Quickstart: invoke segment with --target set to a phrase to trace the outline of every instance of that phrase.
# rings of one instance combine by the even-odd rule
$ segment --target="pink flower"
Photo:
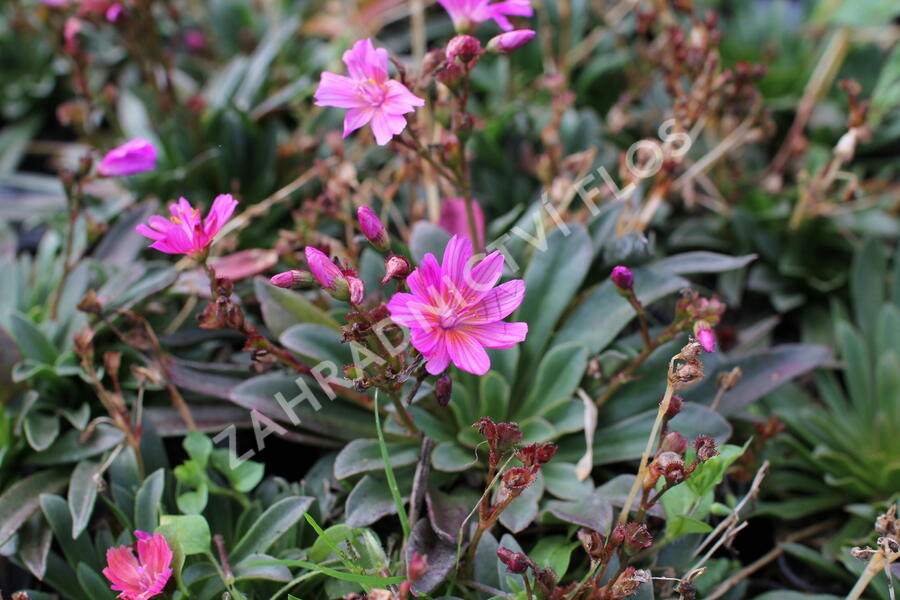
[[[66,20],[63,27],[64,49],[67,53],[74,55],[78,50],[78,41],[77,37],[82,29],[82,24],[81,20],[73,16],[69,16]]]
[[[694,326],[696,338],[706,352],[710,353],[715,351],[716,341],[715,335],[709,325],[704,321],[698,321]]]
[[[357,41],[351,49],[344,53],[343,60],[348,67],[349,77],[327,72],[322,72],[319,86],[315,93],[316,105],[349,109],[345,117],[343,137],[370,122],[378,145],[385,145],[393,136],[402,132],[406,126],[405,113],[414,112],[415,108],[424,106],[425,101],[411,93],[402,83],[388,78],[388,53],[384,48],[374,49],[371,39]]]
[[[106,177],[117,177],[130,175],[154,169],[156,168],[157,152],[151,143],[141,138],[137,138],[111,150],[103,157],[97,169],[100,175]]]
[[[184,41],[188,49],[192,52],[201,52],[205,50],[207,44],[206,37],[202,31],[198,29],[188,29],[184,34]]]
[[[449,198],[442,201],[438,225],[452,234],[467,238],[471,237],[465,200],[461,198]],[[479,245],[483,245],[485,236],[485,223],[483,211],[478,203],[473,200],[473,212],[475,219],[476,231],[479,238]]]
[[[476,24],[492,19],[496,22],[499,27],[505,31],[509,31],[514,28],[506,16],[522,16],[529,17],[533,16],[533,10],[530,4],[530,0],[507,0],[491,4],[491,0],[437,0],[450,15],[455,27],[459,31],[468,31]]]
[[[122,14],[124,14],[125,10],[121,3],[113,3],[105,12],[105,18],[110,22],[116,22]]]
[[[173,553],[164,536],[158,533],[151,535],[141,531],[135,531],[137,551],[137,559],[129,546],[123,546],[106,549],[107,567],[101,572],[113,584],[110,589],[121,592],[118,597],[125,600],[145,600],[162,593],[172,573],[171,565]]]
[[[494,288],[501,275],[504,259],[500,252],[493,252],[473,268],[472,245],[468,239],[454,235],[448,243],[440,266],[433,254],[427,253],[420,266],[409,275],[407,283],[412,293],[395,293],[388,304],[392,320],[410,328],[410,343],[427,358],[426,370],[433,375],[444,371],[450,362],[462,370],[479,375],[486,373],[490,367],[490,360],[484,348],[509,348],[525,339],[528,327],[524,322],[509,323],[501,321],[521,304],[525,290],[524,280],[512,280]]]
[[[177,204],[171,204],[169,208],[172,215],[168,220],[157,215],[151,216],[147,224],[137,225],[136,232],[155,241],[150,247],[169,254],[186,254],[197,256],[204,252],[224,225],[231,217],[238,203],[230,194],[223,194],[216,197],[210,210],[205,219],[201,220],[200,213],[185,198],[181,198]]]
[[[536,35],[535,31],[527,29],[504,32],[496,36],[490,40],[487,46],[489,50],[504,53],[510,52],[530,42]]]

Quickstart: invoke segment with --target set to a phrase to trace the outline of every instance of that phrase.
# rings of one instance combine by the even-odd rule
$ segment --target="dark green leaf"
[[[72,472],[68,492],[68,503],[72,521],[72,528],[71,535],[73,539],[77,538],[86,527],[92,514],[98,491],[98,484],[94,481],[94,477],[99,471],[99,463],[85,460],[78,463]]]
[[[68,480],[67,474],[63,471],[50,469],[38,472],[21,479],[5,490],[0,497],[0,545],[5,544],[20,527],[38,510],[41,494],[53,493],[63,488]]]
[[[162,500],[165,484],[165,469],[159,469],[146,478],[136,494],[134,522],[136,529],[147,532],[155,531],[158,525],[160,511],[162,507]]]
[[[314,498],[294,496],[285,498],[270,506],[256,521],[233,548],[230,555],[231,559],[237,562],[253,553],[263,553],[278,539],[293,527],[303,517],[303,513],[312,505]]]

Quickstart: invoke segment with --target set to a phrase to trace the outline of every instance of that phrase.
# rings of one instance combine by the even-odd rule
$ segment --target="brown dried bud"
[[[646,525],[633,522],[629,522],[625,527],[624,548],[627,554],[632,555],[646,548],[650,547],[653,543],[653,538]]]
[[[703,348],[701,343],[691,338],[691,341],[681,349],[680,354],[683,359],[688,362],[692,362],[698,360],[701,355]]]
[[[704,462],[714,457],[719,454],[717,448],[717,442],[712,437],[705,435],[701,435],[695,439],[694,446],[698,461]]]
[[[93,289],[89,289],[82,299],[76,306],[79,311],[89,314],[93,314],[98,316],[102,315],[102,304]]]
[[[548,462],[553,458],[557,450],[557,446],[552,443],[537,444],[535,443],[519,450],[516,454],[525,467],[535,469]]]
[[[676,368],[672,378],[672,384],[675,390],[683,389],[692,385],[700,381],[703,377],[704,373],[702,363],[695,360],[683,364]],[[697,344],[698,349],[701,346]]]
[[[545,595],[549,595],[552,590],[557,587],[558,579],[557,573],[550,568],[534,569],[536,583],[543,589]]]
[[[633,567],[628,567],[618,578],[610,590],[609,598],[617,600],[623,599],[636,593],[642,584],[651,581],[651,576],[649,571],[643,570],[638,570]]]
[[[729,373],[720,373],[717,377],[717,386],[721,388],[725,391],[728,391],[735,387],[739,382],[742,376],[742,371],[740,367],[734,367]]]
[[[577,537],[585,551],[593,561],[599,560],[603,557],[605,544],[603,536],[599,532],[585,528],[581,528],[577,533]]]
[[[534,472],[524,467],[513,467],[506,471],[502,477],[504,486],[507,490],[516,490],[520,491],[526,488],[535,480],[536,476]]]
[[[671,486],[682,482],[686,477],[685,466],[682,457],[674,452],[663,452],[653,461],[661,476],[665,478],[667,484]]]
[[[73,351],[80,356],[89,360],[93,355],[93,343],[94,331],[89,327],[87,327],[74,335]]]
[[[435,385],[435,392],[438,403],[441,407],[446,407],[450,402],[452,395],[452,378],[446,371],[439,376]]]
[[[424,56],[421,68],[421,76],[427,76],[434,72],[443,62],[445,59],[445,52],[439,49],[436,49],[429,52]]]
[[[521,553],[515,552],[501,546],[497,551],[498,559],[506,565],[507,569],[510,573],[520,574],[525,572],[533,563],[527,556]]]

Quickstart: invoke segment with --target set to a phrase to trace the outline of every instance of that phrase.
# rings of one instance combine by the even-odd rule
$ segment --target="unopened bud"
[[[839,140],[834,149],[835,156],[843,163],[849,162],[854,158],[858,135],[858,129],[854,127],[848,130]]]
[[[660,450],[664,452],[672,452],[682,456],[687,449],[689,441],[680,433],[676,431],[672,431],[665,436],[660,446]]]
[[[680,396],[676,395],[672,395],[664,417],[667,421],[670,420],[676,416],[683,410],[684,404],[684,400]]]
[[[510,573],[520,574],[525,572],[527,570],[531,563],[530,559],[525,555],[521,553],[515,552],[501,546],[497,551],[497,555],[500,561],[504,563]]]
[[[715,335],[709,325],[704,321],[699,321],[695,323],[694,330],[698,341],[705,352],[710,353],[715,352],[716,340]]]
[[[310,272],[301,270],[291,270],[277,274],[270,278],[270,283],[275,286],[286,289],[300,289],[311,286],[315,283],[315,279]]]
[[[463,75],[463,69],[460,65],[451,62],[447,62],[437,70],[435,76],[438,82],[452,88],[460,81]]]
[[[634,277],[632,272],[629,268],[620,265],[613,268],[610,277],[611,280],[618,290],[623,291],[628,291],[632,290],[634,283]]]
[[[487,47],[488,51],[500,53],[507,53],[526,45],[536,36],[536,31],[525,29],[506,32],[492,38],[488,43]]]
[[[383,286],[392,279],[402,280],[406,278],[411,271],[411,265],[408,259],[402,256],[396,255],[390,255],[385,261],[385,270],[386,274],[381,282]]]
[[[603,557],[605,544],[603,536],[596,531],[582,527],[577,533],[577,537],[585,551],[593,561],[599,560]]]
[[[349,302],[353,305],[358,305],[363,301],[365,294],[364,284],[362,280],[355,276],[346,276],[346,280],[348,285],[349,295]]]
[[[390,246],[389,237],[385,227],[377,215],[367,206],[361,206],[358,210],[358,220],[361,230],[370,243],[382,252],[387,252]]]
[[[484,52],[478,39],[466,34],[458,35],[451,39],[446,48],[446,56],[448,61],[452,63],[458,59],[462,64],[467,65],[481,56]]]
[[[450,403],[452,395],[452,378],[448,373],[444,372],[439,376],[435,385],[435,392],[438,403],[441,407],[445,407]]]

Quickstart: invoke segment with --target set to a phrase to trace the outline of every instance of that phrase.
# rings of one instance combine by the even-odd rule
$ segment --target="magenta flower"
[[[507,53],[523,46],[531,41],[536,35],[535,31],[527,29],[510,31],[500,34],[489,40],[487,48],[492,51],[503,53]]]
[[[472,268],[472,245],[468,239],[454,235],[448,243],[440,266],[433,254],[426,254],[421,265],[408,276],[407,283],[412,293],[395,293],[388,304],[392,321],[410,328],[410,343],[427,358],[426,370],[433,375],[444,371],[450,362],[462,370],[479,375],[486,373],[490,367],[490,360],[484,348],[509,348],[525,339],[528,327],[524,322],[503,322],[522,302],[525,290],[524,280],[512,280],[494,288],[501,275],[504,259],[500,252],[493,252]]]
[[[388,53],[384,48],[375,49],[370,39],[357,41],[352,48],[344,53],[343,58],[349,72],[349,77],[327,72],[322,72],[319,86],[314,95],[317,106],[327,106],[349,109],[345,117],[343,136],[347,137],[350,133],[370,122],[378,145],[385,145],[393,136],[402,132],[406,126],[405,113],[414,112],[416,107],[424,106],[425,101],[411,93],[402,83],[388,78]]]
[[[117,177],[135,174],[156,168],[157,152],[151,143],[141,138],[137,138],[111,150],[103,157],[97,169],[98,173],[104,177]]]
[[[493,3],[489,0],[438,0],[451,17],[455,27],[459,31],[468,31],[477,24],[488,20],[493,19],[502,30],[509,31],[513,29],[512,23],[508,20],[507,16],[520,16],[529,17],[533,16],[533,10],[530,4],[530,0],[509,0]]]
[[[708,324],[704,321],[698,321],[694,326],[696,338],[706,352],[710,353],[715,351],[716,341],[715,334]]]
[[[467,238],[471,238],[465,199],[461,198],[449,198],[442,201],[438,224],[451,234]],[[473,210],[479,246],[483,246],[485,237],[485,222],[483,210],[479,204],[473,200]]]
[[[110,589],[121,592],[117,597],[126,600],[146,600],[162,593],[172,573],[171,565],[173,553],[164,536],[158,533],[151,535],[142,531],[135,531],[137,551],[137,559],[129,546],[123,546],[106,549],[107,567],[101,572],[113,584]]]
[[[305,253],[308,265],[311,272],[316,281],[326,290],[333,291],[339,286],[343,287],[346,283],[342,271],[325,253],[318,249],[310,246],[305,247]]]
[[[181,198],[177,204],[171,204],[169,208],[172,215],[168,220],[156,215],[150,217],[147,224],[140,224],[135,228],[138,233],[155,241],[150,247],[168,254],[188,254],[196,257],[204,253],[219,231],[231,217],[238,203],[230,194],[223,194],[216,197],[210,210],[205,219],[201,219],[199,210],[193,208],[185,198]]]

